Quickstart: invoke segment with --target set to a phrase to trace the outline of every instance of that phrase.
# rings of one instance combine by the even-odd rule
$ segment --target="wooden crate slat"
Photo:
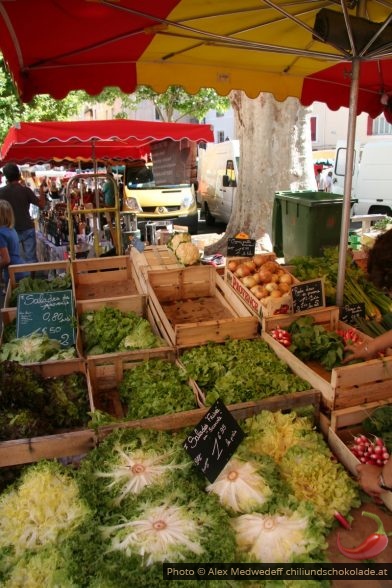
[[[319,324],[324,326],[330,330],[335,330],[338,328],[339,316],[339,308],[335,306],[328,307],[317,310],[311,310],[295,314],[274,316],[270,317],[263,317],[262,322],[262,327],[263,331],[269,332],[277,327],[286,328],[295,320],[300,317],[305,316],[313,316],[317,322]]]
[[[368,383],[372,383],[388,379],[388,380],[392,380],[392,357],[386,357],[382,359],[375,359],[369,360],[363,363],[359,363],[335,368],[331,376],[331,385],[342,388],[347,387],[351,387]]]
[[[392,404],[392,397],[368,403],[360,404],[346,408],[332,411],[331,415],[330,426],[333,431],[337,432],[341,429],[355,425],[357,425],[370,415],[377,408],[384,405]]]
[[[61,434],[8,441],[4,441],[0,443],[0,467],[7,467],[35,462],[41,459],[50,459],[64,457],[69,457],[82,455],[94,448],[96,444],[95,433],[91,430],[81,430]]]
[[[339,409],[370,402],[376,400],[382,400],[387,398],[390,396],[392,389],[391,380],[384,380],[377,383],[373,382],[350,389],[349,388],[345,389],[335,388],[335,394],[334,408]]]
[[[222,319],[215,321],[205,321],[201,324],[194,323],[178,325],[175,326],[175,338],[177,347],[187,347],[197,345],[201,345],[209,341],[223,342],[234,336],[238,339],[250,339],[256,337],[258,333],[258,322],[256,318],[237,317],[230,319]]]
[[[166,245],[161,246],[154,246],[146,247],[143,252],[139,252],[135,247],[132,247],[130,253],[130,257],[132,264],[132,272],[133,278],[137,284],[140,292],[147,293],[148,271],[153,270],[168,270],[183,267],[177,259],[173,251],[169,249]]]
[[[216,284],[215,280],[216,272],[212,266],[196,266],[183,269],[148,271],[148,279],[149,285],[155,292],[160,302],[180,300],[191,298],[214,296]]]
[[[282,396],[276,396],[257,401],[227,405],[227,407],[236,420],[241,420],[255,415],[264,410],[276,411],[293,409],[311,405],[315,408],[315,419],[318,420],[319,411],[320,393],[316,390],[309,390],[304,392],[300,392]],[[158,430],[178,430],[195,425],[205,416],[210,408],[201,408],[193,410],[131,421],[112,424],[98,428],[98,440],[100,441],[114,430],[120,428],[142,428]]]
[[[87,259],[85,260],[73,260],[71,268],[76,300],[91,299],[96,299],[120,297],[127,295],[136,295],[140,293],[138,286],[134,279],[131,260],[128,255]]]
[[[97,311],[104,307],[116,308],[122,312],[134,312],[142,317],[146,310],[147,301],[146,296],[142,295],[129,296],[125,294],[125,296],[113,298],[106,298],[91,300],[80,300],[76,301],[76,306],[78,317],[85,312],[93,311]]]

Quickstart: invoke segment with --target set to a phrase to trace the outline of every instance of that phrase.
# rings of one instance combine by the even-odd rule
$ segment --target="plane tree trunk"
[[[276,191],[316,190],[316,186],[311,151],[311,142],[309,118],[310,110],[302,106],[297,99],[291,98],[281,103],[276,101],[271,94],[262,93],[255,99],[249,99],[243,91],[231,91],[230,98],[235,117],[236,138],[240,139],[240,161],[237,194],[231,216],[226,231],[220,240],[204,249],[207,255],[218,252],[225,254],[227,249],[227,239],[240,232],[244,232],[257,241],[263,250],[272,250],[271,237],[273,205]]]

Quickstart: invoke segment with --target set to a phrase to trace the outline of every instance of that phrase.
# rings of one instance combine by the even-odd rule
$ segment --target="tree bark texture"
[[[232,213],[225,233],[218,242],[206,248],[206,255],[218,252],[225,254],[227,249],[227,239],[239,232],[244,232],[257,241],[263,250],[272,250],[271,237],[273,208],[276,191],[316,190],[316,185],[312,161],[309,110],[301,105],[297,99],[290,98],[283,102],[277,102],[271,94],[262,93],[255,99],[249,99],[243,91],[231,91],[230,98],[235,117],[236,138],[240,140],[240,160],[238,189]]]

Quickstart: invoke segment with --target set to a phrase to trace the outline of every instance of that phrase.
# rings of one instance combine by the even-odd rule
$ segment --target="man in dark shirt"
[[[38,262],[36,246],[36,235],[34,221],[30,214],[30,204],[35,205],[42,209],[45,205],[41,198],[37,197],[30,188],[23,186],[20,182],[21,175],[18,166],[12,163],[8,163],[3,168],[3,173],[6,178],[7,182],[6,186],[0,188],[0,198],[8,201],[11,205],[13,209],[15,218],[15,229],[18,235],[20,244],[22,249],[22,254],[26,263],[33,263]]]

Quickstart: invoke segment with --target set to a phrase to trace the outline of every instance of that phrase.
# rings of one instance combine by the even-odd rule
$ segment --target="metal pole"
[[[352,75],[350,91],[349,114],[347,138],[346,165],[345,170],[344,191],[342,217],[339,253],[338,273],[337,277],[336,298],[336,305],[340,307],[343,306],[343,301],[348,243],[348,238],[350,223],[351,199],[352,180],[354,161],[357,109],[359,85],[360,58],[354,58],[352,64]]]

